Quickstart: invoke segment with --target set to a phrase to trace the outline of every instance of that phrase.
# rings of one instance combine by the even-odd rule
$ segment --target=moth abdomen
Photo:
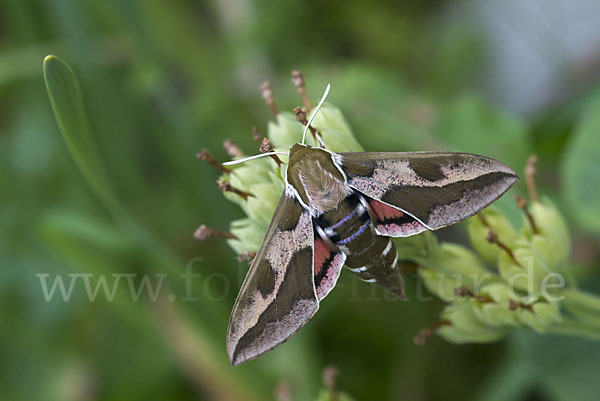
[[[368,233],[370,246],[362,249],[361,253],[350,256],[346,259],[346,264],[352,272],[356,274],[364,281],[376,284],[398,297],[403,298],[404,296],[403,282],[401,273],[397,267],[397,250],[390,237],[378,236],[372,228]]]
[[[345,264],[364,281],[377,284],[399,297],[403,297],[403,290],[401,274],[396,268],[397,264],[397,250],[389,237],[379,236],[376,231],[361,195],[355,192],[346,197],[339,205],[338,209],[322,214],[315,222],[329,238],[346,256]]]
[[[324,213],[318,217],[316,222],[318,225],[335,245],[343,247],[365,229],[365,224],[369,222],[369,217],[366,209],[362,204],[357,194],[352,193],[340,202],[335,210]]]

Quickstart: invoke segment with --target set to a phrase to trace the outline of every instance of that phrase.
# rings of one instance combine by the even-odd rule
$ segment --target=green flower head
[[[440,316],[440,320],[429,332],[435,332],[448,341],[456,343],[497,341],[515,328],[531,329],[540,332],[559,332],[567,326],[572,332],[574,323],[569,314],[573,309],[569,300],[563,301],[565,292],[563,275],[570,273],[568,263],[570,236],[560,211],[547,199],[538,201],[536,196],[530,196],[533,200],[529,208],[521,198],[517,202],[523,211],[523,223],[521,228],[514,227],[500,211],[490,207],[467,221],[467,229],[472,248],[452,243],[439,242],[430,230],[411,237],[394,239],[400,259],[416,263],[419,267],[419,277],[429,291],[448,303]],[[232,166],[224,171],[219,182],[226,198],[241,207],[246,217],[231,222],[228,242],[237,254],[250,256],[258,250],[285,186],[287,155],[278,154]],[[333,152],[354,152],[363,150],[340,109],[326,102],[314,116],[304,142],[311,146],[324,146]],[[271,99],[270,107],[275,111],[275,120],[268,123],[267,138],[262,138],[261,151],[287,153],[292,146],[301,141],[307,124],[315,110],[304,111],[298,107],[292,112],[278,112]],[[242,157],[241,152],[236,152],[235,158]],[[311,104],[304,98],[305,106]]]

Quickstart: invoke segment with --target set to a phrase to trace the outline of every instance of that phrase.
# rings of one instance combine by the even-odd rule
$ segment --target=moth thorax
[[[351,192],[346,182],[338,176],[340,172],[334,171],[329,171],[332,166],[322,166],[318,160],[302,162],[299,169],[299,176],[301,184],[309,200],[310,207],[321,213],[336,209],[341,201]]]

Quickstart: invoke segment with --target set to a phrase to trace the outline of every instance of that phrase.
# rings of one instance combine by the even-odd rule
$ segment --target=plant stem
[[[600,338],[600,297],[574,289],[567,288],[560,292],[564,297],[562,304],[567,312],[572,315],[571,325],[564,326],[568,330],[580,330],[584,336],[595,338]]]
[[[585,323],[569,319],[565,319],[564,321],[548,330],[549,333],[559,334],[566,335],[573,335],[580,336],[592,339],[600,339],[600,329],[597,327],[591,327]]]
[[[595,316],[600,320],[600,297],[575,289],[566,288],[561,291],[561,293],[564,297],[563,304],[568,308],[572,307],[584,310],[591,314]]]

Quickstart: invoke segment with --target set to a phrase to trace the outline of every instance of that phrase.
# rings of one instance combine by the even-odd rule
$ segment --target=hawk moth
[[[464,153],[440,152],[369,152],[335,153],[327,150],[319,137],[320,147],[306,146],[303,142],[295,144],[289,151],[284,190],[262,243],[250,267],[233,308],[227,333],[227,353],[232,364],[237,365],[259,356],[285,341],[299,330],[318,310],[320,302],[334,287],[344,265],[363,280],[378,285],[398,297],[404,297],[402,277],[397,266],[397,251],[390,237],[404,237],[444,227],[466,219],[495,201],[519,179],[516,173],[503,163],[488,157]],[[312,116],[316,114],[329,91],[329,86]],[[305,125],[304,137],[311,121]]]

